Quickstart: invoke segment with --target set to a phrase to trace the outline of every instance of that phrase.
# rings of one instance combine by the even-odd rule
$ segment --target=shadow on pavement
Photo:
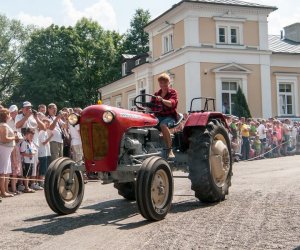
[[[136,203],[121,199],[102,202],[89,206],[81,207],[80,210],[94,210],[87,214],[77,214],[79,213],[63,216],[59,216],[55,214],[51,214],[43,216],[31,218],[24,220],[25,224],[29,222],[39,223],[41,224],[32,226],[15,229],[12,231],[18,231],[35,234],[57,235],[61,235],[68,231],[71,231],[85,226],[96,225],[102,226],[113,225],[122,230],[127,230],[141,227],[152,223],[141,218],[135,219],[135,222],[130,222],[130,218],[140,214],[139,213]],[[185,213],[197,209],[206,208],[216,204],[204,204],[194,199],[175,203],[173,203],[170,213]]]
[[[214,203],[203,203],[195,199],[190,199],[192,200],[186,200],[172,204],[172,207],[170,213],[182,213],[187,212],[198,209],[210,207],[220,204],[218,202]]]

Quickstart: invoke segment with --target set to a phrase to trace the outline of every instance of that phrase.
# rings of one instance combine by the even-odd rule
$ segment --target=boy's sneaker
[[[44,189],[37,184],[36,183],[32,183],[30,187],[31,187],[31,189],[38,190],[42,190]]]
[[[23,184],[19,184],[21,185],[18,185],[17,190],[21,192],[25,190],[25,186]]]

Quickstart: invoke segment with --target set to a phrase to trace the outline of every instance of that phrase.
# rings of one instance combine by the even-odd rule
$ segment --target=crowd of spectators
[[[79,125],[73,126],[69,125],[67,117],[71,113],[75,113],[79,114],[83,111],[79,108],[64,108],[58,112],[56,104],[52,103],[47,106],[43,104],[39,105],[37,110],[34,110],[30,102],[24,101],[20,111],[15,104],[7,108],[0,105],[0,197],[12,197],[21,193],[32,193],[38,190],[43,190],[44,178],[47,169],[51,162],[56,159],[63,156],[69,157],[76,161],[82,160],[83,156],[81,140],[79,130]]]
[[[300,153],[300,123],[287,118],[281,120],[272,118],[267,120],[261,119],[247,119],[243,118],[239,119],[237,117],[229,116],[227,120],[232,144],[232,148],[235,154],[237,155],[236,160],[242,159],[243,160],[249,160],[279,157],[293,154]]]

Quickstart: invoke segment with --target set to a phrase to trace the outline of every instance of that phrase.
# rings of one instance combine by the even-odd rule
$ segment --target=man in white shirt
[[[80,126],[78,123],[76,126],[68,125],[71,139],[71,141],[72,159],[76,162],[81,161],[83,158],[83,154],[82,143],[80,133]],[[74,108],[74,112],[79,115],[81,115],[82,109],[80,108]]]
[[[38,137],[39,133],[39,129],[45,130],[45,127],[43,123],[39,118],[37,115],[37,113],[32,110],[32,104],[26,100],[23,104],[22,113],[16,116],[15,120],[16,128],[18,132],[22,133],[22,130],[30,128],[34,131],[33,139],[33,143],[37,149],[39,145],[39,141]],[[34,160],[32,172],[32,177],[36,177],[37,172],[38,156],[36,153],[34,156]],[[39,187],[34,184],[33,184],[32,188],[36,189],[40,189]]]
[[[38,135],[39,129],[40,129],[44,130],[45,128],[44,124],[42,122],[36,114],[33,114],[32,105],[30,102],[26,101],[23,104],[22,113],[16,116],[15,120],[16,128],[18,132],[22,132],[21,130],[26,128],[30,128],[34,129],[34,136],[33,141],[37,147],[38,145]]]
[[[56,104],[52,103],[48,105],[48,114],[49,114],[48,118],[49,118],[51,122],[50,127],[49,129],[52,131],[53,135],[50,141],[51,157],[51,162],[60,157],[63,157],[63,141],[64,137],[63,130],[63,126],[65,126],[64,122],[61,119],[62,115],[60,114],[57,115],[57,108]]]
[[[283,147],[284,155],[287,155],[288,153],[288,148],[290,145],[290,141],[291,133],[292,129],[290,125],[291,123],[292,122],[288,119],[285,119],[283,123],[283,135],[284,143]]]
[[[81,161],[83,157],[82,143],[80,135],[80,125],[78,124],[75,126],[69,125],[69,129],[71,138],[72,159],[76,162]]]
[[[262,120],[260,125],[258,127],[257,132],[258,130],[259,139],[262,140],[266,138],[266,131],[265,122],[266,124],[265,120]]]
[[[40,165],[39,170],[39,177],[41,185],[43,186],[44,178],[45,175],[50,164],[51,156],[50,143],[49,143],[53,135],[52,133],[53,132],[48,130],[50,126],[50,120],[46,117],[42,120],[45,125],[46,129],[47,130],[40,130],[39,133],[39,141],[40,145],[38,151],[38,157]]]
[[[291,145],[294,149],[295,148],[297,144],[297,137],[298,131],[298,127],[296,122],[295,121],[291,130],[291,136],[292,140]]]
[[[261,142],[261,154],[264,154],[265,150],[266,142],[267,135],[266,137],[266,131],[267,131],[265,126],[266,122],[265,120],[262,120],[260,125],[259,125],[257,129],[258,133],[259,139]]]

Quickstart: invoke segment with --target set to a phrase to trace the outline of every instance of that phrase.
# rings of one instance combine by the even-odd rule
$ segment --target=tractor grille
[[[85,157],[86,160],[99,160],[106,156],[108,152],[108,129],[104,126],[100,124],[96,123],[92,123],[91,125],[89,124],[82,124],[81,127],[81,132],[82,144]],[[89,132],[90,127],[92,131],[91,138],[92,141],[90,141]]]
[[[93,123],[92,126],[92,138],[93,150],[94,160],[99,160],[108,154],[108,145],[109,144],[108,139],[108,129],[104,126],[100,124],[96,123]]]

